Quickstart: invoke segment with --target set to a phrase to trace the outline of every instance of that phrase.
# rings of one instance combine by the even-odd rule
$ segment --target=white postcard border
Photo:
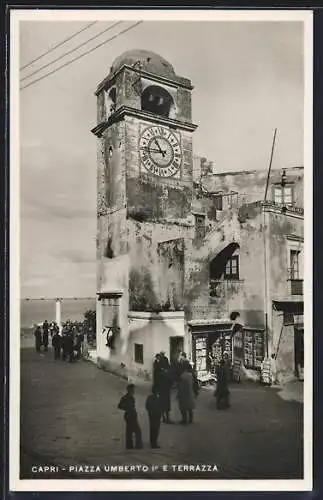
[[[10,40],[8,44],[10,51],[10,351],[9,410],[10,414],[9,431],[9,491],[184,491],[307,491],[312,489],[312,406],[313,402],[312,337],[312,249],[313,226],[312,211],[313,153],[312,149],[313,133],[312,125],[313,111],[313,13],[307,10],[105,10],[90,10],[10,9]],[[20,241],[20,178],[19,174],[20,158],[19,113],[19,22],[24,21],[87,21],[98,20],[103,21],[123,20],[166,21],[226,21],[231,22],[240,21],[291,21],[304,23],[304,76],[305,86],[304,145],[304,163],[305,179],[304,198],[305,228],[304,251],[304,326],[305,334],[304,387],[304,480],[187,480],[167,480],[135,479],[129,480],[89,479],[45,480],[37,479],[19,480],[20,432],[20,255],[19,249]]]

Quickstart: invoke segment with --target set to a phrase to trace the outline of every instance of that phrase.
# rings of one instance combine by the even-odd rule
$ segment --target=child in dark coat
[[[126,425],[125,435],[126,445],[126,449],[134,449],[133,440],[133,435],[135,435],[135,448],[142,448],[142,436],[140,426],[139,427],[137,412],[135,406],[135,400],[134,396],[135,388],[134,384],[129,384],[127,387],[127,392],[121,399],[117,407],[123,411],[124,411],[124,417]]]
[[[163,408],[161,399],[157,389],[153,386],[152,393],[147,397],[146,404],[146,409],[148,413],[149,419],[150,442],[151,448],[161,448],[158,444],[158,438],[160,427],[162,412]]]

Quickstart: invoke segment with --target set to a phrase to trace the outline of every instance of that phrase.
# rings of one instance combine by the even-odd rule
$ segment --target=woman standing
[[[185,425],[189,424],[193,422],[193,411],[195,407],[195,396],[198,395],[194,391],[193,371],[189,361],[186,360],[182,366],[183,371],[179,378],[178,387],[178,401],[179,407],[182,417],[181,424]]]

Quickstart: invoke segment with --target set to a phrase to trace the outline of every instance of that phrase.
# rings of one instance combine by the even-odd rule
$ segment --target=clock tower
[[[97,86],[97,125],[92,131],[98,139],[98,162],[97,211],[98,229],[97,242],[98,278],[97,285],[99,293],[110,288],[120,291],[125,301],[129,303],[129,274],[143,268],[149,268],[153,283],[156,279],[153,272],[158,243],[165,240],[185,236],[190,223],[193,186],[193,156],[192,137],[196,126],[192,122],[191,95],[193,88],[190,80],[177,75],[172,65],[162,57],[152,52],[143,50],[132,50],[116,58],[111,67],[108,76]]]

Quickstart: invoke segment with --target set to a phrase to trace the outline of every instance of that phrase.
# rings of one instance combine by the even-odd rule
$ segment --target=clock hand
[[[166,152],[162,150],[156,138],[154,140],[157,145],[158,149],[159,147],[159,151],[162,155],[164,159]]]
[[[158,149],[154,148],[143,147],[139,149],[149,151],[151,152],[162,153],[162,151]]]

